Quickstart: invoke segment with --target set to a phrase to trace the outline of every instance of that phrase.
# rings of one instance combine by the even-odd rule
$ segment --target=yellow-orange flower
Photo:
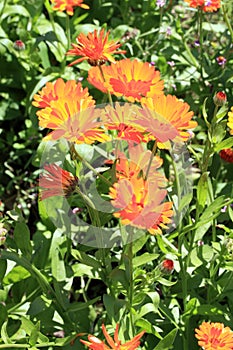
[[[136,350],[140,345],[140,340],[143,335],[145,332],[143,331],[138,334],[132,339],[126,343],[122,344],[118,336],[119,325],[117,323],[113,338],[109,335],[104,325],[102,325],[102,330],[108,345],[105,344],[105,342],[96,337],[92,335],[88,335],[88,341],[80,340],[80,341],[90,349],[95,350]]]
[[[96,29],[94,32],[88,32],[87,36],[82,33],[76,38],[77,44],[72,44],[73,49],[69,50],[66,55],[75,56],[83,56],[72,62],[69,66],[74,65],[84,60],[88,60],[89,65],[97,66],[103,64],[107,61],[115,63],[115,58],[111,55],[116,54],[125,53],[125,50],[121,50],[117,51],[117,49],[122,45],[119,43],[108,39],[109,35],[109,30],[106,34],[104,28],[98,33]]]
[[[132,60],[128,59],[124,59],[116,62],[116,63],[109,66],[103,66],[102,68],[105,81],[99,72],[97,67],[93,67],[89,70],[88,77],[88,81],[97,88],[104,92],[108,91],[113,94],[119,97],[122,96],[130,102],[140,101],[142,97],[150,97],[163,94],[164,84],[163,80],[160,79],[160,72],[156,70],[147,62],[142,62],[136,59]]]
[[[66,11],[68,15],[72,15],[71,16],[74,14],[74,10],[73,7],[80,7],[84,9],[89,9],[89,6],[83,3],[83,0],[51,0],[51,2],[54,6],[53,7],[54,10],[61,11],[61,12]]]
[[[174,142],[183,141],[187,141],[190,135],[187,131],[189,129],[195,128],[197,124],[196,122],[191,120],[193,116],[193,112],[188,110],[191,108],[188,104],[179,100],[175,96],[169,95],[163,95],[159,96],[155,96],[152,98],[143,98],[141,102],[143,109],[141,109],[141,113],[138,117],[137,123],[144,128],[148,132],[157,140],[160,147],[169,148],[170,144],[169,140],[173,140]]]
[[[50,197],[57,196],[69,196],[74,191],[76,186],[78,183],[78,178],[71,173],[63,169],[59,166],[54,163],[52,164],[48,164],[44,165],[44,169],[46,172],[40,175],[39,184],[41,191],[41,199],[43,200]]]
[[[205,12],[213,12],[217,10],[221,7],[221,0],[185,0],[188,4],[189,2],[189,6],[193,8],[197,8],[202,10]]]
[[[83,89],[80,83],[76,83],[73,79],[65,83],[60,77],[54,84],[48,82],[46,85],[39,93],[35,95],[33,105],[42,109],[36,112],[39,119],[39,126],[55,130],[44,138],[44,140],[56,140],[60,138],[65,138],[71,142],[82,143],[88,143],[90,144],[96,141],[102,142],[108,140],[109,138],[101,127],[100,121],[97,121],[98,117],[98,114],[94,107],[95,102],[88,92],[87,88]]]
[[[196,335],[195,335],[198,340],[198,345],[204,350],[232,350],[233,348],[233,334],[232,330],[228,327],[223,327],[225,326],[221,323],[217,323],[203,322],[199,327],[199,329],[195,329]]]
[[[161,173],[157,171],[157,168],[161,166],[162,161],[156,157],[152,160],[150,167],[150,171],[148,171],[148,167],[151,155],[151,151],[148,150],[143,152],[140,144],[134,148],[129,150],[130,156],[133,158],[129,160],[121,154],[116,164],[116,176],[118,180],[110,189],[110,196],[112,199],[112,205],[119,210],[114,213],[115,217],[120,218],[123,225],[129,225],[148,230],[152,234],[162,233],[161,228],[167,228],[167,224],[171,223],[171,217],[173,213],[171,202],[163,202],[167,194],[167,190],[163,188],[166,184],[166,179]]]
[[[228,112],[228,122],[227,124],[230,129],[230,134],[233,135],[233,105],[231,108],[231,111]]]
[[[117,137],[118,139],[122,139],[134,141],[136,143],[144,142],[148,142],[147,134],[144,129],[135,123],[136,116],[139,112],[139,108],[138,106],[126,103],[122,105],[116,102],[115,106],[106,106],[102,114],[102,118],[105,127],[109,130],[115,130],[118,132]]]

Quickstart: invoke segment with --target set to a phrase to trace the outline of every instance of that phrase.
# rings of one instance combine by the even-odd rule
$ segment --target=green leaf
[[[141,329],[145,330],[146,333],[155,335],[157,337],[160,339],[162,339],[161,335],[158,333],[163,331],[162,330],[162,329],[154,325],[150,322],[147,320],[143,318],[141,318],[135,322],[136,326],[141,327]]]
[[[30,275],[30,274],[24,267],[20,266],[16,266],[3,278],[3,282],[6,286],[7,285],[14,283],[13,284],[25,279],[31,276]]]
[[[25,257],[30,258],[32,253],[32,248],[30,238],[30,232],[28,227],[25,223],[21,222],[17,222],[16,225],[14,232],[14,239],[17,245],[17,246],[25,256]]]
[[[215,144],[214,147],[214,151],[217,152],[221,151],[222,149],[231,148],[233,145],[233,137],[230,137],[226,139],[218,144]]]
[[[171,348],[172,344],[173,344],[176,337],[177,331],[177,329],[174,329],[164,337],[157,345],[154,349],[155,350],[166,350],[170,348]]]
[[[205,206],[206,201],[208,192],[208,183],[207,181],[208,177],[208,173],[206,172],[202,174],[198,182],[197,189],[197,200],[198,204],[197,208],[198,214],[203,211],[203,210]]]
[[[147,264],[147,263],[152,261],[156,259],[157,257],[158,259],[159,254],[145,253],[141,255],[134,258],[133,259],[133,266],[136,267]]]
[[[81,251],[80,251],[73,249],[71,251],[72,256],[83,264],[85,264],[92,267],[97,268],[95,269],[101,268],[101,263],[99,262],[94,258]]]

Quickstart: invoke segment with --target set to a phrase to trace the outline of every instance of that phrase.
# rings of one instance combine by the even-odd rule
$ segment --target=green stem
[[[151,152],[151,156],[150,157],[148,166],[146,172],[145,176],[145,180],[147,180],[149,173],[151,165],[157,149],[157,142],[155,141]]]
[[[103,70],[101,65],[98,65],[100,72],[104,82],[106,82],[105,76],[104,75]],[[113,103],[111,95],[109,91],[110,90],[107,90],[108,98],[111,106],[113,107]]]
[[[231,25],[230,21],[228,17],[226,8],[224,4],[222,4],[221,8],[223,12],[223,16],[226,23],[231,36],[231,39],[233,43],[233,29]]]
[[[103,175],[96,171],[96,169],[88,162],[82,157],[81,157],[75,149],[74,144],[71,144],[70,150],[71,152],[72,157],[74,156],[82,162],[88,168],[93,171],[93,173],[104,181],[107,185],[112,186],[112,183],[103,176]]]
[[[71,39],[70,24],[70,19],[68,13],[66,16],[66,27],[67,43],[67,50],[69,50],[71,45]]]
[[[203,12],[204,11],[200,10],[198,12],[198,25],[199,23],[198,30],[199,34],[200,50],[200,57],[201,55],[200,64],[200,72],[203,83],[204,82],[203,65],[204,60],[203,51],[203,30],[202,26],[203,20]]]
[[[128,262],[129,282],[128,294],[129,310],[130,321],[131,329],[131,334],[132,338],[135,334],[135,332],[133,318],[133,305],[134,287],[133,268],[133,234],[131,230],[130,229],[129,238],[130,242],[127,245],[127,250]],[[127,267],[126,265],[126,269],[127,271]]]
[[[7,3],[7,0],[4,0],[2,10],[1,8],[0,17],[1,19],[2,15],[4,12],[5,7]]]
[[[190,63],[197,69],[199,68],[199,64],[197,62],[190,49],[184,37],[184,35],[182,35],[182,41],[186,51],[188,57],[186,57],[186,59],[188,58]]]

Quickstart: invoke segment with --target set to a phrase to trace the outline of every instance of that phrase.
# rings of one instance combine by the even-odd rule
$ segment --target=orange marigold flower
[[[96,141],[100,142],[104,142],[109,141],[110,137],[104,133],[104,130],[101,126],[102,122],[98,121],[99,113],[98,109],[89,108],[85,110],[67,117],[63,123],[56,125],[55,130],[49,134],[44,138],[45,141],[52,140],[57,140],[61,138],[64,138],[69,141],[79,144],[84,143],[91,144]],[[63,113],[58,108],[56,111],[54,109],[53,112],[56,113],[56,119],[61,119]],[[40,112],[43,113],[46,118],[45,114],[48,110],[49,115],[51,111],[46,108]]]
[[[227,162],[232,163],[233,163],[233,149],[229,148],[228,149],[224,149],[219,152],[220,157]]]
[[[169,95],[163,95],[159,96],[155,96],[152,98],[143,98],[141,102],[143,109],[141,109],[141,113],[138,118],[137,122],[140,126],[144,127],[147,132],[151,133],[158,142],[159,147],[165,148],[169,148],[170,144],[169,140],[173,140],[174,142],[183,141],[183,142],[188,140],[190,136],[189,132],[186,130],[194,128],[198,125],[196,122],[191,120],[193,113],[192,111],[189,111],[190,107],[188,104],[179,100],[175,96]]]
[[[115,58],[111,55],[116,54],[125,53],[125,50],[121,50],[117,51],[121,44],[112,40],[108,41],[109,34],[109,30],[105,35],[105,30],[103,29],[98,33],[96,29],[94,32],[90,32],[86,35],[82,33],[76,38],[77,44],[72,44],[73,49],[69,50],[66,55],[77,56],[83,56],[68,65],[70,66],[74,65],[86,59],[90,65],[96,66],[104,64],[107,61],[115,63]]]
[[[118,134],[116,138],[121,139],[134,141],[135,143],[146,142],[149,140],[144,129],[135,123],[136,116],[139,112],[139,108],[138,106],[126,103],[122,105],[116,102],[115,106],[106,106],[102,114],[102,119],[106,128],[109,130],[117,130]]]
[[[141,177],[145,179],[146,176],[148,181],[152,182],[156,181],[160,187],[165,187],[167,184],[167,180],[163,174],[158,172],[158,169],[162,166],[163,160],[158,156],[154,156],[151,161],[152,152],[149,150],[144,150],[142,144],[134,145],[129,144],[128,149],[129,155],[129,159],[122,153],[118,153],[118,158],[116,164],[116,175],[117,179],[127,179],[133,182],[133,179],[137,179]],[[149,171],[147,170],[149,165]]]
[[[55,196],[63,196],[67,197],[73,193],[78,182],[78,178],[71,173],[63,169],[59,166],[55,164],[50,164],[44,165],[44,169],[46,172],[40,175],[39,184],[41,191],[41,199],[43,200],[50,197]]]
[[[83,3],[83,0],[51,0],[51,2],[54,6],[53,7],[54,10],[62,11],[60,12],[66,11],[68,15],[72,15],[71,16],[74,14],[74,10],[73,7],[80,7],[84,9],[89,9],[89,6]]]
[[[228,327],[223,327],[225,326],[221,323],[217,323],[203,322],[199,327],[198,329],[195,329],[195,333],[196,332],[195,336],[198,340],[198,345],[203,348],[201,349],[208,350],[232,350],[233,348],[233,334],[232,330]]]
[[[228,113],[228,122],[227,124],[230,129],[230,134],[233,135],[233,106],[232,106],[230,111]]]
[[[63,79],[59,78],[54,83],[48,82],[45,87],[43,87],[41,91],[34,95],[34,100],[32,104],[37,107],[44,109],[36,112],[39,119],[39,125],[42,127],[53,129],[64,122],[70,117],[79,112],[95,105],[94,99],[90,96],[87,88],[83,89],[82,85],[74,80],[70,80],[66,82],[63,81]]]
[[[109,335],[104,325],[102,323],[102,330],[108,345],[105,344],[105,342],[96,337],[92,335],[88,335],[88,341],[85,341],[81,339],[80,341],[90,349],[95,350],[136,350],[140,345],[140,340],[143,335],[146,331],[143,331],[138,334],[132,339],[126,343],[122,344],[118,337],[118,334],[119,326],[117,323],[113,338]]]
[[[169,202],[163,202],[167,194],[166,189],[160,189],[166,186],[166,178],[159,172],[156,169],[160,167],[162,163],[159,157],[154,157],[150,166],[150,171],[148,172],[147,169],[150,161],[151,151],[147,150],[146,152],[141,150],[141,144],[131,149],[129,147],[130,160],[121,155],[116,165],[116,176],[118,180],[110,189],[110,196],[112,199],[112,205],[119,210],[113,214],[115,217],[120,218],[123,225],[130,225],[148,230],[152,234],[162,233],[161,228],[167,228],[167,224],[171,223],[171,217],[173,213],[171,209],[173,203]],[[148,173],[147,179],[144,176]]]
[[[217,10],[221,7],[221,0],[184,0],[189,3],[189,6],[194,8],[198,8],[204,11],[205,12],[213,12]]]
[[[102,68],[105,81],[96,67],[92,67],[89,71],[88,76],[88,81],[97,88],[104,92],[108,91],[113,94],[119,97],[122,96],[130,102],[140,101],[142,97],[150,97],[163,94],[164,84],[163,80],[160,79],[160,72],[155,70],[154,67],[147,62],[142,62],[136,59],[132,60],[128,59],[124,59],[108,66],[103,66]]]
[[[73,80],[66,82],[59,78],[54,84],[48,82],[46,85],[39,93],[35,95],[33,105],[41,108],[43,108],[36,113],[39,118],[39,126],[55,130],[44,138],[44,140],[55,140],[61,138],[65,138],[71,142],[82,143],[88,143],[90,144],[96,141],[102,142],[108,140],[109,138],[101,127],[100,121],[97,121],[98,117],[98,112],[94,108],[95,101],[93,99],[89,94],[87,88],[83,89],[80,83],[77,83]]]

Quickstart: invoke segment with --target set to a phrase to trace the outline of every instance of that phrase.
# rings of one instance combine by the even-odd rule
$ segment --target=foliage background
[[[35,109],[31,104],[33,95],[48,82],[58,78],[82,80],[83,86],[87,86],[99,104],[106,102],[106,97],[87,83],[88,63],[83,63],[71,68],[67,66],[69,59],[65,56],[68,47],[65,13],[52,12],[49,1],[31,0],[5,0],[0,3],[0,78],[0,111],[1,185],[0,189],[2,226],[7,230],[7,239],[1,250],[0,271],[0,304],[1,348],[6,344],[16,343],[31,349],[41,348],[54,349],[61,347],[65,349],[84,348],[78,341],[74,347],[69,344],[77,332],[98,333],[103,320],[112,325],[122,319],[121,337],[129,340],[126,296],[128,280],[127,268],[123,267],[117,250],[112,251],[108,261],[109,271],[100,273],[99,252],[87,247],[73,246],[68,255],[66,240],[42,214],[42,221],[38,211],[37,179],[39,174],[40,156],[41,150],[39,145],[46,131],[39,129]],[[232,325],[232,269],[233,210],[229,205],[226,212],[221,212],[227,197],[232,197],[232,164],[223,164],[217,151],[208,170],[212,188],[212,199],[204,203],[197,228],[189,233],[187,229],[191,223],[184,217],[185,234],[180,239],[177,233],[160,237],[143,237],[134,247],[134,262],[136,290],[134,298],[135,326],[137,330],[146,329],[147,333],[142,348],[149,349],[182,348],[184,336],[189,349],[198,349],[194,331],[200,321],[207,320]],[[205,14],[202,25],[203,54],[195,41],[200,40],[197,25],[198,13],[182,1],[169,1],[164,8],[159,9],[155,1],[116,0],[112,1],[86,0],[90,7],[89,11],[76,8],[74,16],[70,18],[72,43],[80,32],[87,33],[96,28],[105,27],[111,30],[112,38],[121,38],[128,57],[136,57],[144,61],[155,63],[165,81],[166,92],[173,94],[189,103],[199,124],[189,149],[194,159],[194,196],[190,205],[189,215],[195,211],[198,192],[197,185],[200,174],[198,169],[208,135],[203,116],[204,101],[208,97],[205,107],[210,122],[214,109],[213,98],[214,92],[222,90],[227,93],[229,106],[233,106],[232,85],[233,74],[232,69],[233,57],[232,40],[221,10],[214,14]],[[155,267],[166,257],[175,260],[175,270],[172,275],[162,276]],[[14,46],[15,40],[23,40],[26,49],[18,52]],[[232,17],[232,1],[225,1],[228,17]],[[227,60],[226,65],[220,67],[215,59],[223,55]],[[116,290],[115,297],[107,293],[110,275],[112,288]],[[216,242],[212,238],[213,219],[217,232]],[[183,247],[182,256],[178,256],[177,247],[181,243]],[[126,267],[129,254],[126,248],[123,261]],[[199,72],[201,59],[204,73]],[[181,265],[180,259],[185,259],[185,264]],[[173,61],[175,66],[167,63]]]

